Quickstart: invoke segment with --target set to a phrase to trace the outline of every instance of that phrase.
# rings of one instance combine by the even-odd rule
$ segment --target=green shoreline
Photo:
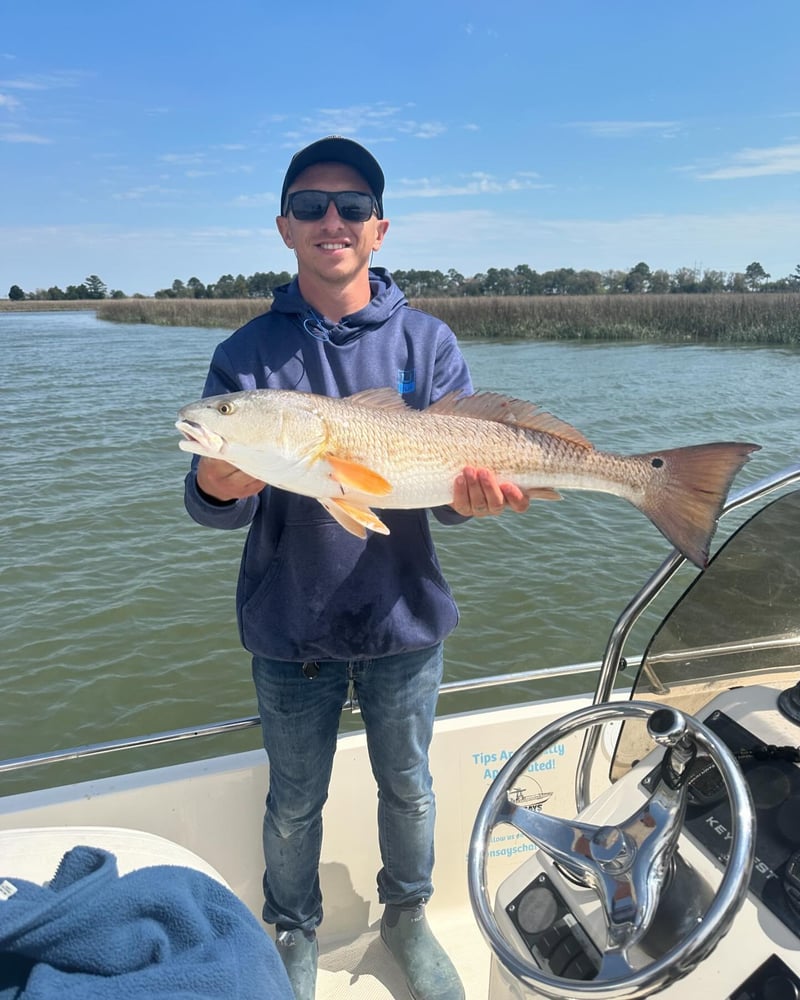
[[[448,298],[412,300],[412,304],[441,318],[463,339],[501,340],[512,339],[686,342],[734,344],[800,345],[800,293],[669,294]],[[232,330],[269,309],[269,299],[133,299],[59,301],[29,300],[21,302],[0,301],[0,312],[94,311],[99,319],[112,322]]]

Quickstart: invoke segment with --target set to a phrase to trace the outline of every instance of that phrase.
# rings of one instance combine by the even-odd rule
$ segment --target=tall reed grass
[[[99,303],[98,300],[22,300],[18,301],[5,299],[0,299],[0,312],[42,312],[65,311],[95,311]]]
[[[105,300],[98,304],[97,317],[102,320],[124,323],[142,323],[166,326],[211,327],[233,330],[269,309],[272,300],[262,298],[248,299],[171,299],[167,298],[147,299]]]
[[[443,319],[462,339],[501,339],[586,340],[777,344],[800,344],[800,294],[791,293],[703,294],[500,297],[418,299],[412,304]],[[0,302],[0,309],[94,309],[99,319],[124,323],[143,323],[169,326],[212,327],[230,331],[269,309],[269,299],[151,299],[137,298],[79,302]]]
[[[420,305],[450,325],[459,336],[487,339],[526,338],[535,339],[639,341],[800,344],[800,294],[737,294],[729,293],[720,295],[656,294],[632,295],[508,297],[478,299],[427,299]]]

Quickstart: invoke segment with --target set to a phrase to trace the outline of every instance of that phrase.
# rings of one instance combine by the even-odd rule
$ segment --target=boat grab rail
[[[592,704],[597,705],[609,701],[619,673],[625,663],[622,651],[625,643],[636,621],[663,589],[676,572],[687,560],[680,552],[674,549],[645,583],[620,614],[611,632],[602,661]],[[782,488],[800,481],[800,461],[743,489],[728,498],[720,514],[720,519],[740,507],[760,499]],[[586,731],[576,771],[575,784],[575,800],[577,812],[581,812],[590,802],[589,790],[592,771],[600,739],[601,726],[593,726]]]
[[[198,726],[179,728],[142,736],[119,739],[8,759],[0,761],[0,774],[39,766],[157,745],[237,732],[260,726],[259,716],[254,716]],[[589,662],[500,674],[491,676],[443,683],[440,687],[439,695],[448,695],[565,677],[596,673],[600,668],[600,660]]]

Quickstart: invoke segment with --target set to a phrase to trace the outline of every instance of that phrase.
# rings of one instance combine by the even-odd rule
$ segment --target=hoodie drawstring
[[[322,341],[329,341],[330,337],[328,331],[321,318],[313,309],[309,308],[306,316],[303,321],[303,327],[306,332],[316,339]]]

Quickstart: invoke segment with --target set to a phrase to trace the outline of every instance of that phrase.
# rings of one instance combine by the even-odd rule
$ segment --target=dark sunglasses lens
[[[374,209],[374,200],[371,195],[359,192],[338,192],[334,193],[308,190],[293,193],[289,199],[289,209],[299,221],[319,221],[325,214],[332,199],[342,220],[362,223],[370,218]]]
[[[290,197],[289,202],[290,210],[298,220],[305,221],[319,220],[323,217],[330,201],[324,192],[310,191],[297,192]]]
[[[370,195],[354,192],[344,192],[333,197],[340,217],[347,221],[363,222],[371,217],[373,210],[373,200]]]

